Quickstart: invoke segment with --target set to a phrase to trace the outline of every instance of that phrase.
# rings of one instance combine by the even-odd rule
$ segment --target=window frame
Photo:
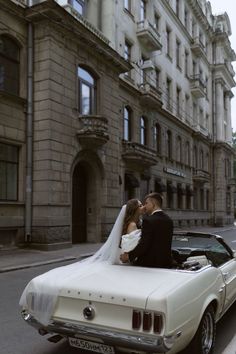
[[[78,109],[80,114],[83,115],[91,115],[96,113],[97,109],[97,80],[92,72],[88,69],[83,66],[79,65],[78,65],[77,69],[78,83]],[[83,87],[87,87],[89,91],[89,109],[88,113],[84,112],[83,95]],[[93,83],[90,82],[85,79],[81,76],[79,74],[79,69],[81,69],[85,72],[92,78],[93,82]]]
[[[0,78],[0,90],[7,93],[17,96],[19,96],[20,92],[20,47],[15,39],[3,33],[0,37],[0,42],[2,39],[3,49],[5,44],[5,51],[0,49],[0,70],[0,75],[2,75]],[[14,53],[8,53],[9,49],[13,51]]]
[[[16,161],[10,161],[10,159],[4,159],[0,157],[0,170],[1,172],[1,167],[2,165],[2,170],[4,174],[4,164],[5,166],[5,181],[4,179],[5,185],[5,191],[6,195],[5,199],[1,193],[1,187],[0,190],[0,201],[10,202],[17,201],[19,197],[18,198],[18,193],[19,173],[19,148],[18,146],[0,142],[0,148],[4,146],[8,146],[15,150],[16,157]],[[12,177],[12,171],[9,172],[8,169],[9,166],[16,166],[15,171],[16,173],[14,177],[14,182],[13,180],[14,185],[15,197],[13,198],[8,197],[8,183],[12,180],[8,177],[10,173]],[[10,189],[12,192],[12,185]]]

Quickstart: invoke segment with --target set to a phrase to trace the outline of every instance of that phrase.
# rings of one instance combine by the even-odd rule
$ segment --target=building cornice
[[[196,17],[210,37],[213,35],[213,29],[211,25],[209,23],[206,16],[205,15],[202,10],[197,0],[187,0],[187,2],[191,8]]]

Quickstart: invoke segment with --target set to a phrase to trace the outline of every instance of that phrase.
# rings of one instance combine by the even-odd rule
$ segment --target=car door
[[[226,309],[227,308],[233,303],[236,298],[236,262],[235,258],[233,258],[228,261],[220,266],[220,268],[224,282],[225,282],[226,289],[225,304],[224,308]]]

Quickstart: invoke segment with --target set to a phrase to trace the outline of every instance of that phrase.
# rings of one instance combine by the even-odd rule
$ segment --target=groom
[[[162,206],[162,196],[158,193],[150,193],[145,198],[144,206],[147,216],[143,218],[141,238],[137,246],[130,252],[121,254],[120,258],[123,263],[132,262],[136,265],[146,267],[162,267],[160,268],[170,267],[172,263],[171,247],[173,232],[173,222],[168,215],[163,212],[161,208]]]

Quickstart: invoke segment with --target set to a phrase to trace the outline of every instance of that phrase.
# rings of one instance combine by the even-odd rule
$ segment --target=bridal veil
[[[110,264],[114,264],[119,263],[119,245],[122,232],[123,223],[125,214],[126,206],[124,205],[119,214],[107,240],[103,245],[93,256],[69,265],[56,268],[41,275],[31,280],[26,287],[23,292],[20,299],[20,305],[23,309],[27,309],[38,321],[44,325],[48,324],[54,311],[57,299],[58,296],[65,280],[73,281],[73,277],[82,278],[92,273],[94,269],[105,263]]]

